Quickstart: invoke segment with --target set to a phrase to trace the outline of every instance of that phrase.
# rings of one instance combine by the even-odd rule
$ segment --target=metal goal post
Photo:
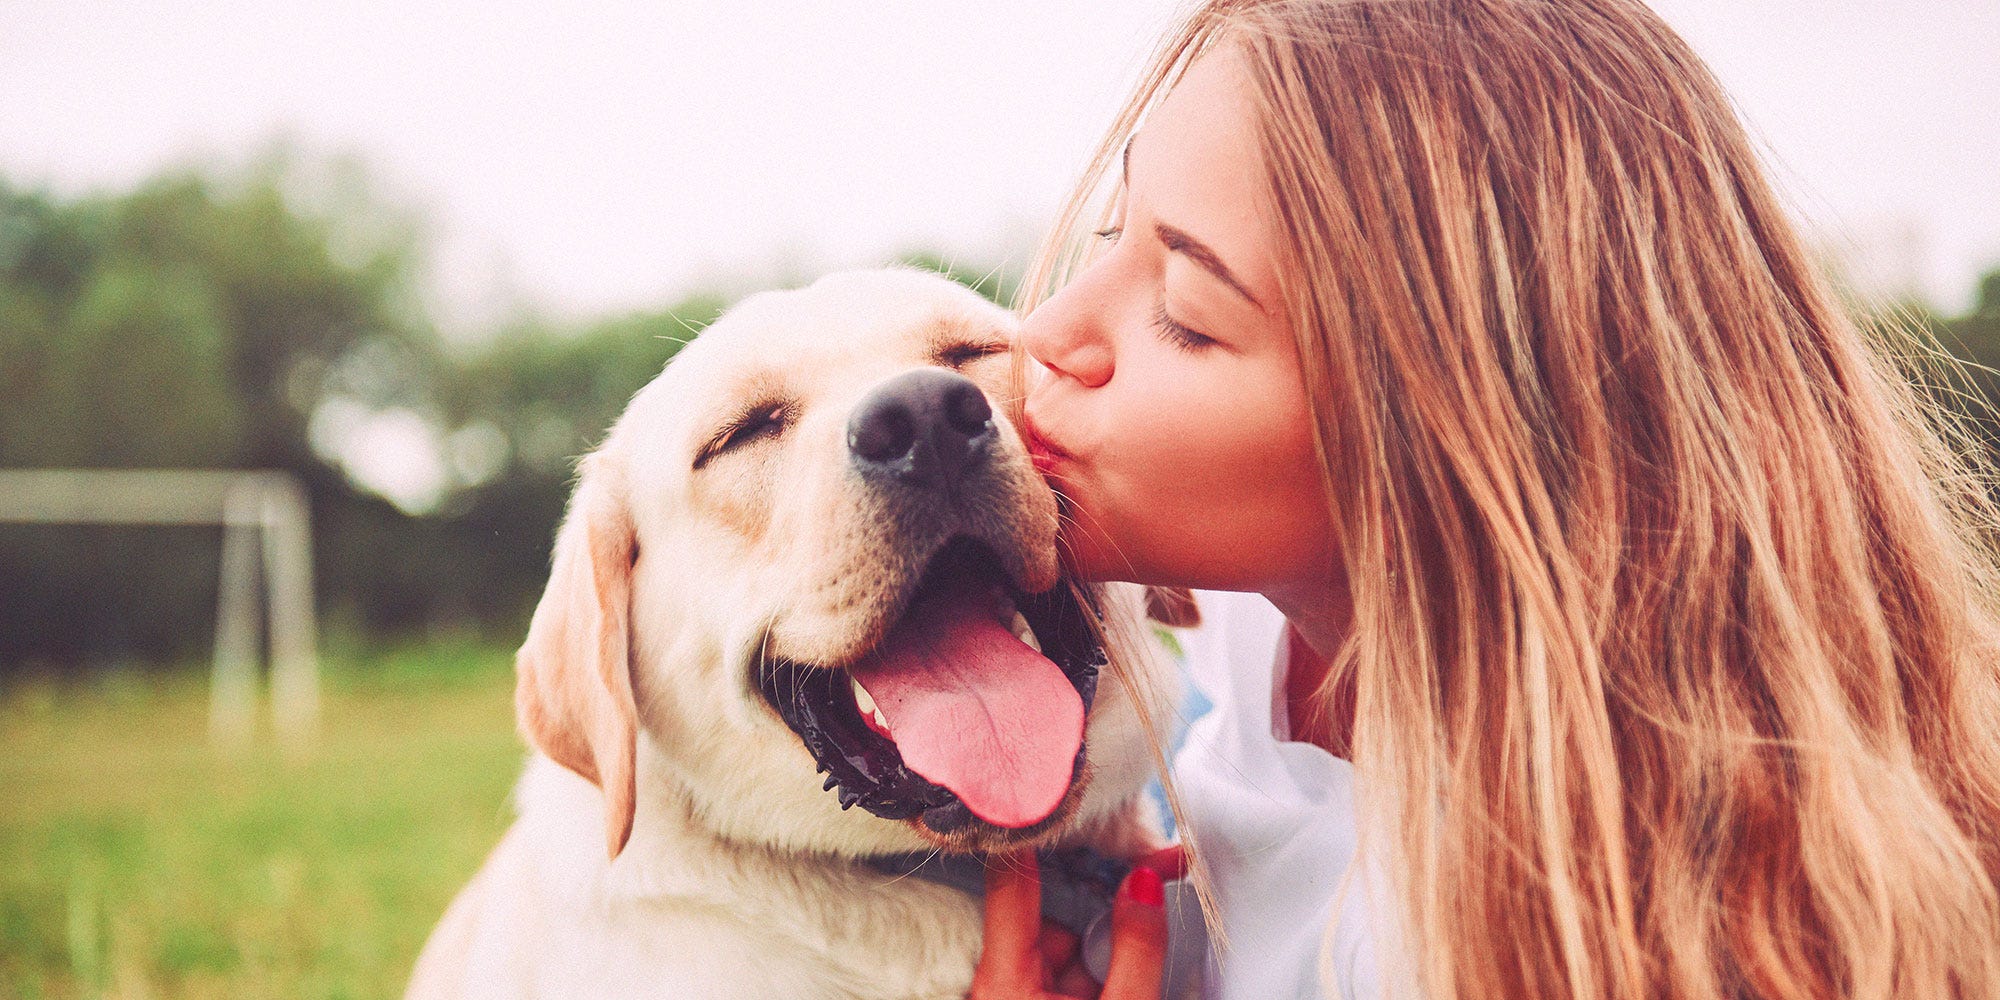
[[[308,747],[315,733],[320,700],[309,521],[305,494],[292,475],[276,471],[0,469],[0,522],[46,524],[221,525],[223,534],[211,691],[210,730],[215,743],[232,750],[249,744],[256,724],[260,550],[265,594],[263,605],[270,644],[272,720],[281,748]]]

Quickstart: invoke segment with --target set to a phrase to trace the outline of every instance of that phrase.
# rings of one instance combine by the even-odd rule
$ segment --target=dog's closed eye
[[[792,418],[792,406],[788,401],[766,401],[747,408],[722,426],[696,454],[692,467],[698,470],[720,455],[762,440],[774,439],[782,434]]]
[[[933,363],[947,368],[958,369],[971,362],[1009,350],[1008,343],[995,341],[981,342],[963,341],[949,343],[939,346],[933,354]]]

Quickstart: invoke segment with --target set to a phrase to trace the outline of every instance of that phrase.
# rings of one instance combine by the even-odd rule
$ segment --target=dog
[[[514,794],[519,817],[427,942],[406,995],[412,998],[961,998],[969,988],[982,937],[979,901],[941,883],[886,874],[869,859],[922,852],[976,853],[1077,846],[1129,858],[1159,845],[1160,829],[1143,789],[1155,766],[1140,713],[1163,717],[1175,689],[1142,618],[1145,595],[1135,589],[1080,586],[1062,575],[1057,554],[1058,500],[1035,472],[1009,412],[1011,314],[955,283],[913,269],[832,274],[803,289],[760,293],[742,301],[678,353],[584,459],[555,546],[551,576],[517,659],[519,724],[535,751]]]

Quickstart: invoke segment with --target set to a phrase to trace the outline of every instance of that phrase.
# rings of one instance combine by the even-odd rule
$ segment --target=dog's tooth
[[[857,708],[864,715],[875,715],[878,719],[880,714],[873,698],[857,680],[850,678],[850,683]]]
[[[889,729],[889,722],[879,708],[872,710],[872,717],[876,724],[885,730]]]
[[[1018,639],[1038,652],[1042,651],[1041,645],[1022,612],[1016,611],[1011,626],[1012,633]]]

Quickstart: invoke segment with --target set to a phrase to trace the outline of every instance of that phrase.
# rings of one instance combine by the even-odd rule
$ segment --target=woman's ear
[[[516,706],[519,725],[531,744],[550,758],[597,784],[603,792],[608,848],[614,858],[629,839],[634,816],[636,713],[629,663],[629,616],[632,574],[637,554],[636,539],[620,471],[596,453],[581,462],[579,483],[557,537],[550,580],[532,618],[528,636],[517,656]]]
[[[1145,603],[1147,616],[1156,623],[1176,628],[1191,628],[1200,624],[1200,615],[1193,594],[1186,588],[1149,586],[1145,590]]]

